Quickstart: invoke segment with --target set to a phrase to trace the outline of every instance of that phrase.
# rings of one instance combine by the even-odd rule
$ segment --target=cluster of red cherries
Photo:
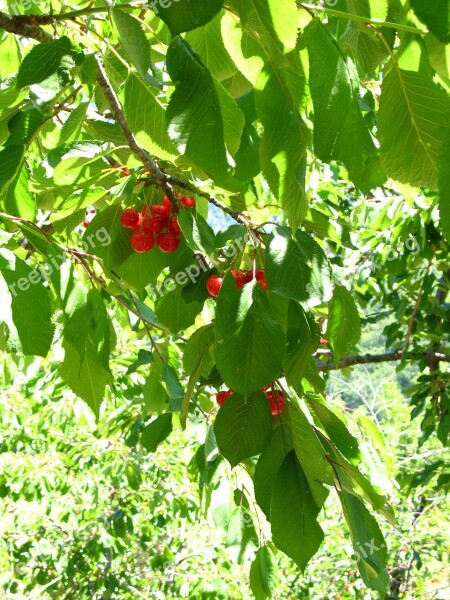
[[[276,391],[270,390],[271,386],[272,385],[268,385],[260,389],[265,393],[266,397],[270,404],[272,415],[276,415],[282,412],[285,406],[284,395],[282,391]],[[233,389],[218,392],[216,399],[218,405],[222,406],[229,397],[235,393]]]
[[[256,269],[255,271],[251,270],[246,271],[232,270],[230,271],[235,281],[237,288],[240,289],[245,285],[255,279],[267,292],[268,288],[264,270],[260,269]],[[218,296],[223,282],[223,277],[219,275],[211,275],[207,281],[207,289],[211,296],[216,297]]]
[[[179,224],[177,215],[173,213],[173,207],[169,198],[164,196],[162,204],[153,204],[149,206],[145,205],[141,213],[133,209],[127,209],[122,212],[120,219],[122,225],[127,228],[133,230],[130,239],[130,245],[137,253],[144,253],[150,251],[155,245],[162,251],[168,253],[176,251],[181,241],[181,229]],[[194,198],[180,195],[180,201],[186,208],[195,208],[196,204]]]

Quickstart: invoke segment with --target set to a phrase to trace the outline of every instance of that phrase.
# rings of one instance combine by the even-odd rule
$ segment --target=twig
[[[337,364],[332,362],[328,363],[324,363],[316,356],[316,363],[319,371],[326,372],[326,371],[339,370],[351,366],[359,364],[365,364],[398,361],[405,357],[411,359],[424,358],[425,360],[434,358],[439,361],[446,362],[450,362],[450,355],[441,353],[429,352],[410,352],[405,354],[403,351],[388,353],[377,355],[359,355],[343,357]]]
[[[110,107],[114,117],[121,129],[127,141],[130,148],[139,159],[152,176],[159,187],[162,187],[174,206],[178,206],[178,199],[175,194],[166,174],[160,169],[158,165],[139,144],[129,126],[119,100],[115,92],[110,83],[99,57],[96,57],[98,67],[97,82],[101,88]]]

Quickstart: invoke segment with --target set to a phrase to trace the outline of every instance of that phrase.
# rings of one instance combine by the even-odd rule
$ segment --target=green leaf
[[[262,170],[270,186],[272,192],[279,201],[285,211],[293,232],[297,229],[307,211],[307,204],[305,192],[306,150],[309,137],[309,132],[296,107],[286,96],[286,88],[280,85],[279,74],[267,67],[256,83],[259,91],[256,96],[257,110],[264,128],[264,132],[261,142],[260,149]],[[301,65],[298,63],[299,71]]]
[[[433,2],[425,2],[422,0],[411,0],[410,5],[413,10],[421,21],[426,24],[430,31],[442,42],[446,44],[450,42],[450,7],[449,0],[433,0]]]
[[[226,384],[240,393],[249,393],[257,390],[275,380],[279,375],[284,355],[285,336],[281,328],[272,318],[266,293],[257,282],[248,283],[241,291],[237,290],[232,275],[227,274],[217,301],[217,325],[215,356],[218,370]]]
[[[161,382],[161,376],[157,371],[152,369],[152,370],[143,387],[143,395],[146,408],[149,412],[158,413],[167,411],[168,407],[168,397],[165,389]]]
[[[214,425],[214,431],[220,452],[230,463],[233,468],[245,459],[261,453],[270,441],[272,430],[272,417],[269,403],[263,393],[257,391],[246,400],[242,396],[235,394],[229,397],[219,410]]]
[[[72,141],[77,140],[80,135],[82,127],[84,123],[89,105],[88,101],[84,102],[81,102],[71,113],[61,128],[60,133],[59,144],[63,144]]]
[[[144,146],[150,153],[154,153],[165,159],[169,159],[176,152],[173,144],[169,138],[167,131],[166,120],[166,111],[147,83],[134,73],[131,73],[126,81],[123,92],[123,107],[128,123],[140,144]]]
[[[201,252],[207,256],[214,255],[215,247],[214,239],[215,237],[214,232],[204,218],[199,214],[191,210],[182,210],[178,217],[178,221],[187,244],[194,252]]]
[[[438,167],[439,167],[439,206],[441,227],[448,242],[450,242],[450,130],[449,130],[442,146]]]
[[[164,296],[164,290],[158,290],[158,288],[153,287],[162,271],[167,265],[167,255],[161,251],[155,246],[149,253],[143,253],[131,252],[128,257],[119,265],[114,268],[115,272],[130,286],[141,292],[151,283],[150,294],[155,298]],[[129,245],[129,233],[127,239]]]
[[[27,219],[31,221],[35,219],[37,210],[36,201],[33,194],[30,190],[30,179],[27,167],[25,163],[22,167],[13,184],[8,187],[5,200],[5,209],[7,213],[16,216]]]
[[[214,340],[214,324],[210,324],[202,327],[193,333],[187,342],[185,348],[183,355],[183,366],[186,373],[192,373],[196,368],[200,361],[202,365],[201,374],[204,376],[208,376],[213,366],[208,352]]]
[[[48,289],[43,286],[45,278],[39,270],[30,268],[26,263],[7,250],[0,250],[0,273],[1,301],[0,321],[6,323],[9,330],[8,347],[11,352],[27,355],[36,355],[45,357],[49,351],[53,337],[54,329],[51,319],[51,305]]]
[[[153,420],[147,425],[146,425],[141,434],[140,442],[145,449],[149,452],[156,452],[159,445],[161,443],[169,436],[173,429],[172,422],[172,413],[164,413]]]
[[[311,558],[318,550],[324,538],[323,532],[317,521],[317,516],[320,509],[315,503],[309,487],[308,482],[294,452],[289,452],[279,470],[273,490],[271,506],[271,521],[272,537],[275,545],[296,562],[302,572]]]
[[[223,85],[216,81],[214,81],[215,88],[220,104],[224,127],[224,138],[226,146],[231,155],[235,156],[239,149],[241,142],[241,138],[245,121],[245,118],[243,113],[236,102],[230,95]]]
[[[312,237],[305,233],[298,231],[294,239],[291,235],[289,229],[284,227],[279,227],[272,234],[266,247],[265,258],[266,274],[269,290],[283,296],[300,302],[304,302],[306,306],[311,307],[327,301],[331,296],[333,287],[331,267],[322,249]]]
[[[322,506],[328,496],[328,491],[322,484],[334,485],[334,476],[332,468],[325,458],[326,452],[318,436],[313,427],[302,410],[291,404],[289,407],[288,417],[292,433],[292,438],[295,451],[304,473],[308,481],[309,486],[315,502],[318,506]]]
[[[189,31],[206,24],[215,17],[222,7],[222,0],[181,0],[173,0],[169,2],[162,2],[159,0],[154,0],[149,3],[155,12],[169,27],[174,36],[181,33]]]
[[[308,26],[305,32],[310,61],[310,85],[314,108],[314,149],[319,158],[325,162],[336,160],[343,162],[346,167],[353,182],[358,186],[362,180],[368,158],[376,154],[376,150],[367,126],[364,121],[359,104],[359,89],[360,85],[356,71],[353,65],[342,53],[337,43],[325,27],[314,20]]]
[[[64,360],[60,367],[59,373],[61,377],[72,390],[76,394],[86,402],[98,419],[103,398],[106,384],[111,377],[100,360],[92,342],[88,340],[85,350],[82,354],[67,341],[63,344],[65,352]]]
[[[118,7],[111,8],[111,14],[115,25],[119,34],[120,40],[126,54],[138,71],[144,76],[150,68],[150,46],[143,30],[138,21],[132,16]]]
[[[294,386],[300,384],[302,378],[306,373],[308,362],[313,353],[319,344],[320,338],[320,329],[318,325],[310,314],[305,312],[296,302],[290,300],[288,312],[287,345],[285,363],[285,376],[288,383]]]
[[[23,60],[19,69],[17,81],[17,87],[20,89],[27,86],[41,82],[57,72],[60,68],[65,66],[65,57],[71,57],[80,62],[82,55],[72,44],[68,37],[64,36],[48,43],[42,43],[33,47]]]
[[[155,312],[159,323],[168,328],[171,332],[176,333],[193,325],[197,316],[203,308],[203,303],[195,302],[186,303],[183,298],[182,293],[182,287],[178,285],[172,279],[175,288],[166,294],[162,298],[157,301]]]
[[[219,98],[211,75],[187,42],[177,37],[170,45],[167,54],[167,70],[176,87],[171,97],[167,111],[167,122],[170,137],[176,145],[179,151],[211,175],[217,177],[225,177],[230,167],[227,161],[224,134],[224,128]]]
[[[97,214],[87,229],[83,237],[83,240],[88,248],[86,251],[103,259],[107,268],[114,268],[123,263],[130,255],[132,251],[129,241],[130,235],[130,230],[123,227],[120,222],[120,217],[122,210],[120,203],[115,203]]]
[[[299,20],[295,0],[285,0],[282,4],[277,0],[231,0],[230,4],[240,16],[243,27],[254,35],[274,64],[279,60],[283,64],[282,57],[288,49],[293,49],[296,45],[298,33]]]
[[[257,550],[255,558],[250,567],[250,586],[256,600],[265,600],[271,597],[275,589],[277,582],[277,565],[273,554],[268,546],[262,546]]]
[[[348,290],[344,286],[336,285],[329,307],[327,330],[325,336],[332,346],[334,359],[337,363],[340,358],[358,342],[361,336],[361,324],[359,314],[354,299]]]
[[[259,506],[265,514],[270,522],[270,510],[273,486],[276,480],[279,469],[288,453],[293,449],[292,438],[290,430],[286,426],[282,424],[273,431],[272,436],[269,443],[261,454],[256,465],[254,476],[254,482],[255,498]]]
[[[45,120],[45,116],[38,110],[34,108],[22,110],[11,118],[8,123],[8,128],[11,134],[5,143],[5,147],[25,145],[31,142],[35,134],[39,129]]]
[[[24,148],[23,144],[18,146],[10,146],[0,151],[0,163],[2,167],[0,171],[0,192],[3,192],[5,187],[12,182],[22,167],[24,155]]]
[[[379,592],[383,598],[387,590],[389,578],[386,569],[387,552],[384,538],[376,521],[368,511],[360,500],[344,491],[338,492],[342,505],[345,518],[349,528],[359,570],[363,580],[368,587]]]
[[[450,102],[444,91],[433,81],[431,72],[406,70],[391,62],[382,84],[378,124],[382,163],[388,175],[395,180],[415,186],[425,186],[434,190],[438,190],[438,162],[439,156],[450,118]]]
[[[360,461],[361,456],[356,438],[350,433],[341,419],[336,416],[333,412],[320,402],[307,395],[306,401],[320,422],[324,430],[332,442],[347,459],[355,465]]]

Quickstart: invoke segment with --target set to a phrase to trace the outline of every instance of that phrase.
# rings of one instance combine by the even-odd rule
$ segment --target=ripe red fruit
[[[231,273],[233,277],[234,278],[238,289],[241,289],[247,282],[246,275],[245,273],[241,271],[231,270]]]
[[[208,292],[212,295],[210,296],[217,297],[219,294],[219,292],[223,282],[223,278],[221,276],[217,275],[213,275],[208,278],[207,282],[207,286]]]
[[[165,218],[169,216],[170,212],[170,208],[168,206],[164,205],[162,205],[154,204],[150,206],[150,211],[153,217],[154,216],[161,217]]]
[[[148,216],[144,218],[142,225],[143,230],[155,234],[157,234],[162,232],[166,225],[166,219],[162,217],[152,217]]]
[[[266,392],[266,396],[270,404],[271,408],[272,415],[277,415],[283,411],[285,405],[283,392],[279,391],[275,391],[274,393],[270,391],[271,392]]]
[[[152,249],[154,245],[154,237],[148,233],[144,232],[138,232],[132,234],[130,238],[130,244],[135,251],[139,253],[144,253]]]
[[[86,229],[90,224],[90,220],[86,219],[83,221],[83,225]]]
[[[255,278],[258,283],[263,287],[263,289],[267,291],[268,287],[266,279],[264,270],[260,269],[256,269],[255,274]]]
[[[328,346],[329,344],[328,340],[324,339],[321,339],[320,341],[320,345],[324,346]]]
[[[172,203],[168,197],[166,196],[164,196],[163,199],[163,206],[167,207],[170,214],[172,211]]]
[[[184,196],[181,198],[181,202],[185,207],[190,208],[194,208],[196,207],[196,203],[194,198],[192,197],[188,197]]]
[[[120,219],[121,223],[124,227],[132,229],[139,223],[140,217],[139,213],[135,210],[131,209],[127,209],[122,212]]]
[[[131,173],[129,169],[125,167],[124,166],[121,170],[122,176],[127,177],[125,176],[129,176]]]
[[[178,220],[177,216],[171,216],[169,222],[168,227],[168,231],[172,233],[177,233],[177,234],[181,233],[181,228],[178,222]]]
[[[170,253],[175,251],[178,247],[180,243],[180,237],[177,233],[160,233],[156,238],[156,244],[158,248],[164,252]]]
[[[253,270],[249,270],[244,272],[245,278],[245,282],[248,283],[252,281],[254,277]]]
[[[230,389],[232,390],[220,391],[217,395],[216,399],[218,406],[222,406],[229,396],[231,396],[234,392],[234,390]]]

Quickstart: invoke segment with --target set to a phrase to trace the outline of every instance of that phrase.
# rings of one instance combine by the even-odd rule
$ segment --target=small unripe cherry
[[[223,278],[221,276],[217,275],[211,275],[207,280],[206,286],[211,296],[216,297],[218,296],[223,282]]]
[[[154,236],[146,232],[139,232],[137,233],[133,233],[130,238],[130,244],[133,249],[139,253],[143,253],[147,252],[153,248],[154,244]]]
[[[177,233],[160,233],[156,238],[156,244],[159,249],[164,252],[169,253],[174,252],[178,247],[180,243],[180,237]]]
[[[132,209],[127,209],[122,212],[120,219],[122,225],[127,228],[133,229],[139,222],[140,218],[140,214],[136,210]]]
[[[228,398],[229,397],[234,394],[234,390],[232,389],[230,390],[222,391],[218,392],[216,399],[218,405],[221,407]]]

